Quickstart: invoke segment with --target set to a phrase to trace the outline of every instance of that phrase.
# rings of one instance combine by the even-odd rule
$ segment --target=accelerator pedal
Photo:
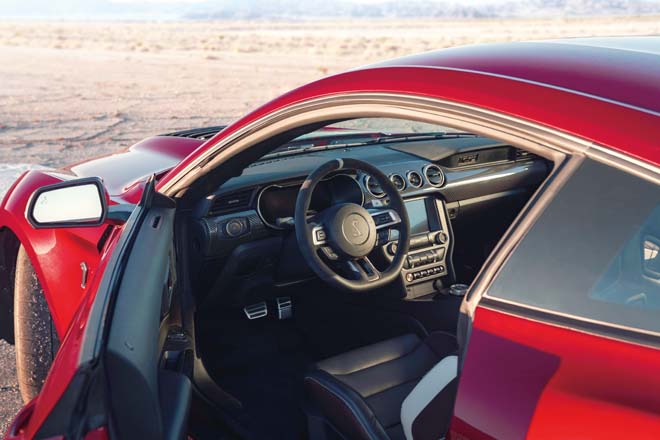
[[[293,317],[293,303],[290,297],[276,297],[277,316],[279,320],[289,319]]]

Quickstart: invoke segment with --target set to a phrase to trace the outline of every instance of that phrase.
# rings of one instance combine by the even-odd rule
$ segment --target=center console
[[[409,253],[404,263],[401,277],[407,298],[414,298],[435,292],[442,286],[439,282],[440,278],[450,275],[449,263],[451,265],[451,235],[442,200],[431,196],[404,200],[409,219],[411,236]]]

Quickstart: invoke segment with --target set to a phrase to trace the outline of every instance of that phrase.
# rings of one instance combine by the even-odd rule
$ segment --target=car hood
[[[64,168],[69,172],[78,177],[86,177],[97,176],[102,178],[110,196],[120,196],[129,190],[135,183],[143,180],[147,177],[154,174],[161,175],[171,169],[201,145],[204,141],[199,139],[169,136],[156,136],[144,140],[123,151],[103,156]]]

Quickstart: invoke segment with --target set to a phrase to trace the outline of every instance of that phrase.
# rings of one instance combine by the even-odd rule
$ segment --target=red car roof
[[[450,68],[502,76],[572,91],[615,102],[619,104],[658,113],[660,109],[660,36],[647,37],[634,37],[586,38],[545,41],[478,45],[441,50],[391,60],[368,67],[398,67],[409,66]]]
[[[613,37],[602,38],[492,44],[445,49],[391,60],[324,78],[293,90],[269,102],[240,119],[207,141],[159,182],[162,186],[220,141],[261,117],[295,103],[332,95],[359,93],[389,93],[430,97],[475,106],[518,117],[566,132],[660,167],[660,37]]]

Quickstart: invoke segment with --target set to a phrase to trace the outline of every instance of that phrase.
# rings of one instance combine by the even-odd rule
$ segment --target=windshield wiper
[[[427,140],[442,139],[457,137],[464,137],[466,136],[473,137],[477,136],[471,133],[457,132],[429,132],[427,133],[412,133],[402,134],[383,136],[376,138],[376,143],[405,142],[410,142]]]
[[[426,133],[413,133],[385,135],[368,138],[363,141],[339,142],[330,141],[327,145],[317,145],[310,143],[287,147],[287,146],[279,147],[287,149],[274,152],[263,156],[260,160],[307,153],[312,152],[374,145],[379,144],[406,142],[411,142],[459,137],[475,137],[476,135],[471,133],[457,132],[430,132]]]

